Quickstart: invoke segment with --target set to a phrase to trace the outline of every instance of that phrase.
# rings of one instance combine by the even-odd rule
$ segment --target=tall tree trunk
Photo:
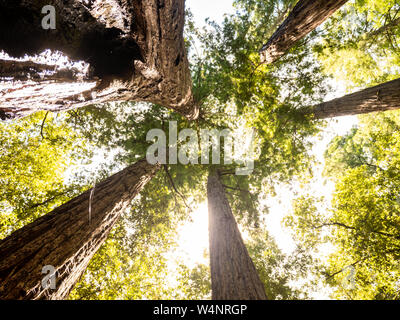
[[[312,112],[314,114],[314,118],[319,119],[329,118],[341,116],[354,115],[374,112],[400,109],[400,78],[395,80],[351,94],[326,102],[320,104],[313,107]]]
[[[199,112],[199,107],[195,101],[192,92],[192,84],[183,36],[184,20],[184,0],[93,0],[86,2],[79,0],[0,0],[0,48],[12,57],[16,69],[0,74],[0,119],[10,119],[25,116],[37,110],[59,111],[94,104],[117,101],[143,101],[162,105],[170,108],[191,119],[197,119]],[[49,78],[43,70],[34,68],[27,71],[18,59],[27,55],[32,57],[46,49],[57,50],[65,54],[73,61],[83,61],[91,65],[79,79],[67,79],[56,77]],[[45,5],[53,5],[56,9],[56,29],[43,30],[41,21],[46,16],[40,12]],[[29,80],[20,77],[24,69],[28,75]],[[29,76],[33,73],[42,77]],[[1,61],[5,66],[8,61]],[[53,74],[56,66],[52,66]]]
[[[300,0],[293,9],[286,19],[264,46],[260,49],[261,61],[268,64],[276,61],[300,40],[316,28],[332,15],[337,10],[349,0]]]
[[[158,166],[148,164],[146,160],[142,160],[112,176],[97,185],[92,189],[84,193],[30,224],[16,231],[0,242],[0,299],[62,299],[67,296],[86,268],[91,259],[104,241],[121,214],[129,205],[134,198],[157,171]],[[44,266],[53,266],[56,271],[56,289],[42,287],[42,281],[46,274],[41,274]]]
[[[245,246],[228,201],[226,197],[225,191],[218,175],[213,173],[209,175],[207,187],[209,218],[209,233],[210,251],[212,294],[212,300],[265,300],[267,299],[263,283],[261,281]]]

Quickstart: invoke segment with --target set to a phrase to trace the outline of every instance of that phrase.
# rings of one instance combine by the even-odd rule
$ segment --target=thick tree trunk
[[[210,174],[207,187],[209,218],[210,251],[212,296],[212,300],[267,300],[266,296],[264,286],[259,277],[242,239],[241,235],[232,212],[223,187],[217,174]]]
[[[17,70],[0,74],[0,115],[2,119],[22,117],[38,110],[59,111],[94,104],[116,101],[141,101],[159,104],[170,108],[191,119],[198,118],[199,110],[192,93],[192,84],[183,36],[184,18],[184,0],[93,0],[84,2],[79,0],[0,0],[0,48],[13,57]],[[80,80],[73,83],[59,79],[39,79],[32,77],[28,80],[21,77],[21,63],[16,59],[27,55],[31,57],[47,49],[58,50],[74,61],[83,61],[90,64],[90,68]],[[45,5],[53,5],[56,9],[56,29],[43,30],[41,20],[46,16],[40,12]],[[20,77],[13,77],[16,72]]]
[[[144,159],[107,179],[86,192],[30,224],[18,230],[0,242],[0,299],[62,299],[67,296],[86,268],[89,262],[106,238],[122,212],[127,208],[132,200],[157,171],[158,166],[148,164]],[[53,266],[56,271],[56,289],[42,287],[42,281],[46,274],[41,274],[44,266]]]
[[[260,50],[261,57],[261,61],[268,64],[276,61],[300,40],[316,28],[332,15],[337,10],[349,0],[300,0],[293,9],[287,18],[267,42]]]
[[[373,87],[326,102],[320,104],[313,107],[312,111],[315,119],[322,119],[342,116],[363,114],[367,113],[391,110],[400,109],[400,78],[392,81]]]

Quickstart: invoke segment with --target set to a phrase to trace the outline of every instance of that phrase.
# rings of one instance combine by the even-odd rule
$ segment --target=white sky
[[[218,22],[222,22],[224,13],[234,13],[234,9],[232,5],[233,1],[231,0],[186,0],[186,6],[191,9],[194,16],[196,22],[199,26],[203,25],[206,18],[210,18]]]

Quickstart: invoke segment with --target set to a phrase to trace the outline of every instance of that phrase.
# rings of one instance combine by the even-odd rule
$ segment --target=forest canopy
[[[219,20],[212,16],[201,24],[185,0],[166,0],[161,9],[151,0],[133,4],[129,1],[62,1],[49,1],[56,8],[57,24],[53,31],[29,27],[29,21],[39,21],[44,17],[35,1],[8,3],[0,2],[0,7],[10,13],[8,32],[0,31],[0,254],[0,299],[70,299],[74,300],[241,299],[296,300],[323,298],[337,299],[400,300],[400,214],[400,86],[400,0],[367,0],[337,1],[334,6],[314,6],[311,0],[233,0],[233,9]],[[166,163],[148,163],[148,150],[159,141],[148,135],[153,130],[165,133],[165,154]],[[195,248],[199,242],[203,252],[186,260],[182,235],[191,226],[196,231],[187,242]],[[42,267],[54,266],[58,289],[42,287]],[[204,145],[199,143],[203,131],[233,133]],[[13,48],[13,43],[27,34],[36,36],[24,46]],[[252,163],[251,174],[236,174],[242,163]],[[219,145],[222,156],[217,164],[213,150]],[[201,232],[209,233],[209,240],[200,244]],[[171,122],[177,126],[178,139],[171,134]],[[170,162],[174,156],[194,160]],[[38,275],[26,280],[27,270]],[[202,221],[209,224],[208,230],[199,226]],[[229,150],[241,151],[230,158]],[[204,153],[212,160],[204,162]]]

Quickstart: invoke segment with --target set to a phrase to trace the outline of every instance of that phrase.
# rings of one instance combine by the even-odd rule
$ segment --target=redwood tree
[[[91,1],[86,5],[77,0],[32,1],[0,1],[0,47],[15,58],[27,54],[31,56],[46,49],[60,50],[74,60],[83,60],[91,65],[87,72],[72,68],[57,70],[52,66],[31,61],[1,60],[0,65],[3,90],[0,96],[0,115],[2,119],[19,117],[41,109],[54,111],[111,101],[146,101],[164,105],[194,120],[198,114],[198,107],[194,100],[182,33],[185,1],[181,0]],[[8,237],[0,243],[0,298],[39,299],[56,299],[65,297],[85,269],[90,259],[105,239],[123,209],[155,172],[157,168],[142,161],[110,178],[99,185]],[[245,247],[218,175],[211,174],[208,183],[210,226],[210,249],[213,299],[266,299],[264,288]],[[265,59],[276,59],[347,1],[300,1],[276,34],[264,48]],[[399,81],[395,81],[316,106],[313,111],[316,118],[322,118],[392,109],[397,106]],[[57,8],[57,29],[44,31],[40,25],[42,7],[49,2]],[[42,268],[46,265],[53,265],[57,271],[57,290],[41,288]]]
[[[327,19],[337,10],[349,0],[300,0],[293,9],[285,20],[264,46],[260,49],[261,59],[263,63],[272,63],[277,60],[299,41],[321,24]]]
[[[335,117],[339,116],[354,115],[374,112],[392,110],[400,108],[400,79],[396,79],[364,90],[322,103],[313,107],[312,111],[316,119],[321,119]]]
[[[94,104],[116,101],[142,101],[156,103],[170,108],[191,119],[197,118],[199,109],[192,94],[192,84],[183,37],[184,17],[184,0],[147,0],[133,1],[93,0],[85,2],[77,0],[20,0],[16,1],[0,0],[0,48],[12,57],[13,61],[5,60],[0,61],[0,89],[0,118],[4,120],[25,116],[37,110],[59,111]],[[86,71],[68,67],[59,70],[53,65],[47,65],[31,62],[22,62],[17,59],[26,55],[32,57],[46,49],[61,51],[74,61],[83,61],[91,65]],[[42,12],[42,8],[47,5],[53,5],[56,10],[56,29],[43,29],[42,20],[45,16]]]
[[[110,177],[84,193],[30,224],[18,230],[0,242],[0,299],[62,299],[66,297],[85,270],[92,257],[106,239],[110,231],[122,213],[158,169],[158,165],[151,165],[145,160],[141,160],[122,171]],[[46,274],[41,274],[44,266],[53,266],[56,272],[56,289],[42,285],[42,281]]]
[[[253,262],[252,261],[245,246],[225,193],[224,188],[220,180],[218,173],[210,173],[208,180],[207,188],[209,219],[209,237],[210,255],[212,298],[214,300],[267,300],[266,296],[264,286],[259,277]]]

